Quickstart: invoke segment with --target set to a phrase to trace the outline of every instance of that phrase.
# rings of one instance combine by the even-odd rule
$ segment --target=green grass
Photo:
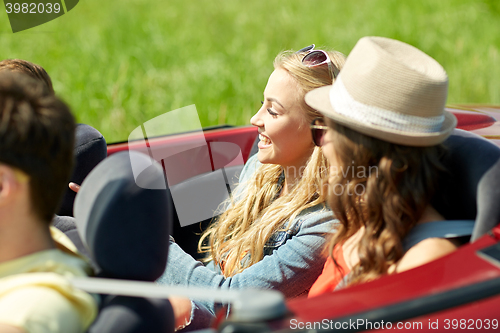
[[[378,0],[326,1],[286,0],[276,1],[216,0],[169,1],[152,0],[82,0],[73,10],[56,20],[23,32],[12,34],[6,12],[0,12],[0,58],[23,58],[42,65],[52,77],[56,92],[70,104],[79,121],[92,125],[101,131],[109,142],[126,140],[130,132],[142,123],[168,111],[195,103],[203,126],[226,123],[238,125],[248,124],[251,116],[259,107],[263,89],[272,70],[272,61],[277,53],[286,49],[297,49],[313,43],[333,48],[348,54],[359,38],[368,35],[379,35],[398,39],[414,45],[438,60],[446,69],[450,78],[449,103],[477,103],[500,104],[500,8],[497,0]]]

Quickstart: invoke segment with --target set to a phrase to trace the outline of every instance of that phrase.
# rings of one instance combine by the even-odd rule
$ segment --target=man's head
[[[8,70],[14,72],[23,73],[28,75],[34,79],[39,81],[45,85],[53,95],[54,92],[53,85],[50,77],[43,67],[25,60],[19,59],[6,59],[1,61],[0,62],[0,72],[4,70]]]
[[[15,176],[15,181],[29,181],[29,195],[33,214],[39,219],[49,224],[60,203],[63,192],[66,187],[72,170],[75,121],[67,105],[52,94],[47,87],[26,75],[6,71],[0,73],[0,166],[13,169]],[[3,184],[0,176],[0,193]]]

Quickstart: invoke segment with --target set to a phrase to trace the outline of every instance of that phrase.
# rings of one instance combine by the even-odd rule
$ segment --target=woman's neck
[[[302,177],[303,172],[305,168],[305,166],[298,167],[292,166],[290,167],[283,167],[284,173],[284,180],[281,192],[280,193],[280,197],[287,194],[291,192],[295,186],[300,180]]]

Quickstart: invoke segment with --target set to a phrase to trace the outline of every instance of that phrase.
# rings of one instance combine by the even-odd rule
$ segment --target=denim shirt
[[[302,211],[289,225],[286,231],[277,231],[265,245],[265,255],[262,260],[231,277],[224,277],[218,269],[213,270],[194,259],[172,241],[170,245],[166,270],[156,282],[160,284],[229,289],[258,288],[279,290],[286,297],[295,297],[306,293],[322,271],[325,260],[323,252],[327,239],[327,234],[332,232],[336,229],[338,221],[334,219],[331,211],[323,203]],[[255,156],[249,159],[240,176],[241,184],[247,181],[257,170],[261,164]],[[201,302],[195,302],[193,322],[198,321],[196,312],[204,306],[213,315],[216,310],[216,304],[212,302]]]

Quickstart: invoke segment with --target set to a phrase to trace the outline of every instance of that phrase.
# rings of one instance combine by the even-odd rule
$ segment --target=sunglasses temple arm
[[[305,52],[309,52],[313,50],[314,50],[315,46],[315,44],[312,44],[299,50],[295,52],[296,54],[299,53]]]

